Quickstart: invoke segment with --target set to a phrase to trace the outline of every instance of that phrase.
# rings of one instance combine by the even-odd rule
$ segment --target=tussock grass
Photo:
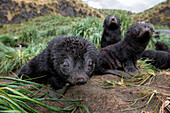
[[[78,109],[80,110],[84,109],[87,113],[89,113],[89,112],[88,108],[80,103],[80,102],[84,100],[77,100],[69,99],[66,97],[63,98],[65,99],[55,99],[40,89],[42,87],[54,91],[54,90],[44,85],[36,83],[30,81],[24,80],[8,77],[0,77],[0,79],[5,80],[9,80],[12,82],[6,82],[0,83],[0,106],[1,112],[10,112],[21,113],[19,112],[25,113],[29,112],[34,113],[38,113],[38,111],[30,107],[28,104],[29,103],[35,104],[43,107],[52,111],[59,112],[70,112],[74,113],[74,111]],[[71,102],[71,104],[69,104],[64,108],[58,108],[44,104],[43,101],[49,101],[59,103],[62,101],[63,102]],[[62,94],[58,93],[56,93],[60,95]],[[45,98],[43,97],[48,96]],[[37,93],[34,92],[38,91],[37,92]]]
[[[1,61],[0,68],[0,75],[8,75],[12,72],[14,72],[18,70],[18,69],[22,67],[21,66],[25,64],[31,59],[35,56],[39,54],[45,47],[47,45],[42,44],[36,45],[31,45],[27,48],[20,48],[16,49],[11,47],[6,46],[1,43],[0,44],[1,48],[0,49],[0,63]]]
[[[34,26],[32,27],[31,27],[28,29],[24,29],[23,28],[22,33],[19,38],[20,39],[18,39],[20,43],[27,44],[29,44],[35,42],[37,39],[38,41],[37,30]]]
[[[13,47],[16,43],[17,45],[17,40],[15,39],[16,38],[10,35],[1,35],[0,38],[0,42],[7,46]]]
[[[81,21],[73,22],[71,28],[71,33],[69,33],[76,36],[80,36],[89,40],[94,43],[98,48],[100,43],[101,38],[102,28],[102,24],[100,20],[98,19],[87,17],[89,18],[83,19],[79,20]]]

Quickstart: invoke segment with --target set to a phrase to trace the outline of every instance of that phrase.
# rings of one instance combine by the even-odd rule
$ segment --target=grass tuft
[[[54,90],[44,85],[36,83],[30,81],[24,80],[8,77],[0,77],[0,79],[5,80],[9,80],[13,82],[5,82],[0,84],[0,101],[1,107],[0,105],[1,111],[2,112],[20,112],[25,113],[29,112],[38,113],[38,111],[32,108],[27,104],[30,103],[42,106],[43,107],[52,111],[59,112],[73,112],[76,110],[84,109],[87,113],[89,113],[89,112],[88,108],[80,103],[80,102],[84,100],[77,100],[69,99],[66,97],[63,98],[65,99],[55,99],[40,89],[40,87],[43,87],[48,89],[54,91]],[[48,101],[60,103],[61,101],[64,102],[72,102],[69,105],[62,109],[63,108],[58,108],[44,104],[43,101]],[[49,98],[42,98],[40,97],[45,97],[46,96]],[[60,95],[62,94],[58,93],[56,93]],[[38,93],[35,93],[36,92]]]

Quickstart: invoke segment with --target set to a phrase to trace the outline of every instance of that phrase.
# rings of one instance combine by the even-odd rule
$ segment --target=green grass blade
[[[89,112],[88,107],[81,104],[78,105],[83,108],[87,113],[90,113],[90,110]]]
[[[56,101],[59,102],[57,101],[70,102],[79,102],[83,100],[79,100],[67,99],[56,99],[52,98],[54,99],[48,98],[38,98],[34,100],[41,101],[50,101],[48,100],[52,101]]]
[[[0,110],[10,110],[10,109],[1,105],[0,108]]]
[[[1,86],[4,87],[13,88],[22,90],[22,92],[26,92],[25,93],[33,95],[33,93],[31,91],[21,87],[14,85],[1,85],[0,88]],[[28,86],[28,85],[27,84],[27,86]]]
[[[22,113],[18,110],[3,110],[5,111],[0,111],[0,113]]]
[[[42,90],[36,87],[32,86],[31,87],[41,92],[46,95],[50,98],[54,98],[53,97],[46,93]]]
[[[12,99],[15,101],[22,107],[27,111],[30,111],[32,113],[37,113],[39,112],[35,110],[22,101],[21,101],[17,99]]]
[[[16,103],[5,95],[5,96],[0,95],[0,98],[5,100],[8,101],[11,106],[13,106],[13,110],[14,109],[21,111],[23,113],[28,113],[23,109]]]
[[[13,98],[20,99],[18,100],[33,102],[31,103],[37,104],[48,109],[54,111],[59,112],[66,111],[64,112],[69,111],[71,110],[60,109],[62,108],[57,108],[50,106],[47,105],[38,101],[37,101],[34,99],[29,98],[25,96],[24,97],[12,95],[9,94],[10,97]]]

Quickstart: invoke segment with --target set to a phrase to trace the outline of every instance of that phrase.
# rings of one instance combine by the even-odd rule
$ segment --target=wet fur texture
[[[121,39],[121,26],[120,19],[115,15],[110,15],[106,17],[103,24],[103,31],[101,41],[101,48],[105,47],[109,45],[114,44],[120,41]]]
[[[134,75],[139,73],[139,71],[136,65],[137,60],[139,59],[142,53],[145,49],[149,42],[152,36],[153,29],[151,25],[149,23],[143,22],[139,22],[137,23],[133,23],[135,24],[131,25],[126,34],[124,39],[123,39],[117,43],[103,48],[99,51],[99,55],[97,69],[97,73],[104,74],[108,73],[115,74],[121,77],[123,76],[125,78],[131,78],[131,75]],[[126,72],[123,72],[124,71]]]
[[[39,83],[43,83],[47,84],[54,89],[60,89],[62,88],[68,83],[75,85],[76,84],[82,84],[86,83],[89,78],[92,74],[92,73],[95,68],[97,57],[98,52],[96,47],[94,44],[87,40],[80,37],[70,36],[72,37],[66,36],[55,37],[52,41],[49,42],[47,47],[38,55],[31,60],[26,64],[19,70],[18,75],[20,78],[23,74],[23,79],[26,79],[27,77],[32,78],[38,77],[46,75],[45,77],[38,79],[32,80]]]
[[[170,53],[170,48],[168,48],[168,47],[164,42],[160,41],[158,41],[158,43],[157,41],[155,45],[156,49],[157,50],[164,51],[168,51],[166,52]]]
[[[166,69],[170,68],[170,53],[169,53],[165,51],[161,51],[157,50],[158,51],[154,50],[145,50],[142,55],[142,58],[145,59],[147,58],[148,59],[153,61],[147,61],[147,63],[150,63],[157,68],[162,69]]]

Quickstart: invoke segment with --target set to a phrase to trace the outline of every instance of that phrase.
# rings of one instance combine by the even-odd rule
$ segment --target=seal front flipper
[[[115,70],[107,70],[102,73],[105,74],[111,74],[116,75],[120,77],[122,77],[126,79],[130,79],[131,77],[128,73],[124,72],[123,71],[114,69]]]

